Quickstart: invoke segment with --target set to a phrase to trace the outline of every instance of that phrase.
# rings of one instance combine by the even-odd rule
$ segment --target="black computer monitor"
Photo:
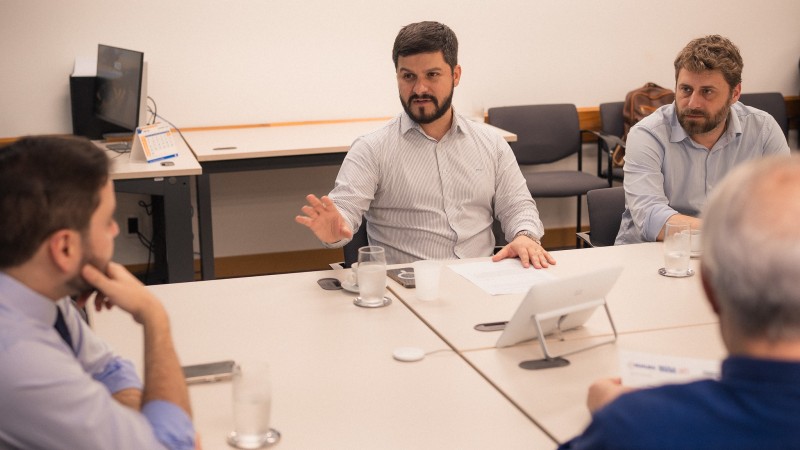
[[[143,53],[100,44],[98,45],[97,74],[95,89],[95,115],[102,120],[131,131],[144,124],[146,104],[146,72]]]

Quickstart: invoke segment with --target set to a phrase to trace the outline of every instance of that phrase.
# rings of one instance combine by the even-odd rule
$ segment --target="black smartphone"
[[[414,272],[412,267],[406,267],[402,268],[396,269],[391,269],[387,270],[387,274],[390,278],[394,280],[406,288],[414,288],[415,286]]]
[[[231,380],[235,363],[233,360],[220,361],[202,364],[192,365],[182,367],[187,384],[209,383],[218,381]]]

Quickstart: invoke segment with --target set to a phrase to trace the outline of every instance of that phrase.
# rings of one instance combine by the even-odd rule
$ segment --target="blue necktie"
[[[72,349],[72,342],[70,333],[67,327],[62,313],[60,308],[56,306],[57,314],[56,320],[54,326],[57,331],[62,338],[68,345]]]

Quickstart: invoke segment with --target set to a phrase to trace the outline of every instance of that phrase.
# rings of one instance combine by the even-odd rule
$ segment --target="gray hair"
[[[800,234],[797,229],[800,216],[800,157],[768,157],[757,161],[746,163],[729,174],[712,195],[704,215],[702,270],[716,297],[722,317],[733,327],[731,331],[745,338],[764,338],[770,341],[800,338]]]

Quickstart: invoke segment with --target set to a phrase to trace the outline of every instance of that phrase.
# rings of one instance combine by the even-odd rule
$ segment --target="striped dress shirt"
[[[367,230],[370,244],[385,247],[388,264],[406,263],[421,259],[456,259],[491,255],[496,241],[492,232],[493,214],[500,220],[506,239],[510,242],[518,231],[527,230],[540,238],[544,233],[537,209],[511,149],[501,136],[484,124],[471,121],[455,113],[452,128],[438,141],[427,136],[419,125],[403,112],[380,129],[357,139],[351,147],[341,167],[333,190],[329,195],[351,228],[356,231],[364,215],[368,221]],[[345,245],[348,241],[344,240],[329,246],[336,247]]]

